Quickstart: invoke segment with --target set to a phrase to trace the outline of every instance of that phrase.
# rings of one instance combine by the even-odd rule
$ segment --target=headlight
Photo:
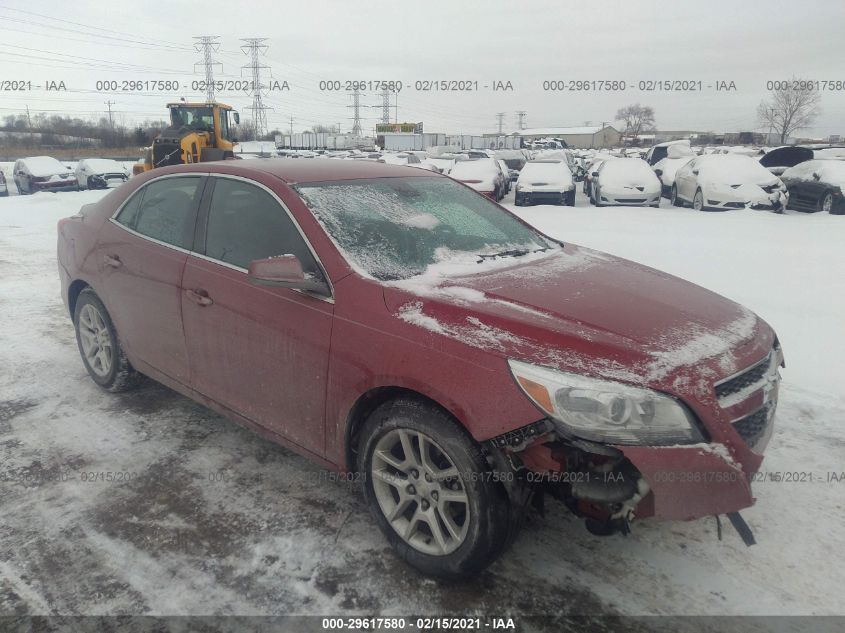
[[[509,359],[510,368],[518,384],[529,398],[543,411],[562,426],[564,432],[585,439],[603,443],[626,445],[660,445],[691,444],[705,441],[691,412],[674,398],[649,389],[559,371]]]

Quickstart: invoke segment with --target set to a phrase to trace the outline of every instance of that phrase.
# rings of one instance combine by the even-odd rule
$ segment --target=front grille
[[[751,414],[734,422],[733,425],[735,429],[747,445],[753,449],[759,444],[766,434],[774,409],[774,404],[770,403]]]
[[[716,385],[715,389],[717,397],[721,399],[737,393],[763,380],[768,370],[771,358],[771,354],[748,369],[724,382]]]
[[[160,167],[168,165],[176,165],[181,164],[182,160],[181,151],[181,147],[179,143],[164,142],[156,141],[153,146],[152,150],[153,158],[153,167]]]
[[[630,204],[637,203],[641,203],[646,201],[646,198],[615,198],[616,202],[621,203],[626,203]]]

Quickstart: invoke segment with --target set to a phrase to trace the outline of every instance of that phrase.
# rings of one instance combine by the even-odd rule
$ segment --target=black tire
[[[373,516],[387,539],[402,559],[425,575],[454,580],[473,576],[492,563],[515,537],[519,526],[502,485],[483,475],[491,470],[478,446],[459,424],[444,411],[428,403],[410,398],[401,398],[381,405],[370,415],[362,431],[359,447],[362,462],[359,467],[363,475],[366,501]],[[451,461],[459,476],[442,485],[462,486],[467,499],[466,535],[454,551],[435,555],[421,551],[402,537],[385,516],[374,488],[373,459],[379,441],[388,440],[399,431],[420,432],[428,436]],[[423,501],[411,501],[403,515],[410,511],[413,519],[424,510],[426,494],[436,497],[433,493],[421,493]]]
[[[515,206],[524,206],[524,202],[522,198],[515,198]]]
[[[692,205],[695,209],[695,201],[700,195],[701,199],[701,206],[699,211],[706,211],[707,209],[704,198],[702,188],[697,188],[693,198],[693,202]]]
[[[567,206],[575,207],[575,201],[576,197],[575,190],[571,191],[566,194],[566,198],[564,204]]]
[[[73,321],[76,334],[77,343],[84,366],[95,383],[107,391],[117,393],[134,388],[141,380],[141,376],[130,364],[120,344],[116,331],[109,314],[102,302],[91,288],[86,288],[79,295],[75,304]],[[80,326],[80,316],[84,308],[89,305],[93,307],[99,314],[105,324],[110,340],[109,350],[110,368],[108,372],[102,374],[94,369],[84,351]]]
[[[591,202],[597,207],[602,207],[603,205],[600,199],[600,191],[593,187],[592,192]]]
[[[673,183],[670,193],[670,202],[672,206],[684,208],[686,204],[678,197],[677,186]]]
[[[826,206],[829,214],[834,214],[833,205],[833,193],[828,192],[820,198],[817,203],[817,211],[820,212],[824,211]]]

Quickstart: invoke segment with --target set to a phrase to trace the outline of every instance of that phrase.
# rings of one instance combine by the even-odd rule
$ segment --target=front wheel
[[[684,207],[683,201],[679,198],[678,193],[677,185],[673,184],[670,194],[670,202],[672,206],[679,207]]]
[[[704,210],[704,201],[703,194],[700,188],[696,190],[693,200],[693,208],[698,211]]]
[[[73,323],[75,327],[78,346],[85,367],[92,379],[101,387],[112,392],[121,392],[132,388],[138,383],[140,376],[131,366],[119,342],[116,331],[105,306],[93,290],[87,288],[80,293],[75,306]]]
[[[832,193],[828,192],[819,201],[817,207],[818,211],[829,213],[832,213],[833,205],[833,197]]]
[[[436,407],[414,399],[399,399],[382,405],[370,416],[361,434],[360,451],[365,482],[365,497],[370,510],[387,539],[405,561],[425,574],[448,579],[464,578],[478,573],[496,559],[510,540],[510,508],[505,491],[491,476],[490,469],[479,448],[449,415]]]

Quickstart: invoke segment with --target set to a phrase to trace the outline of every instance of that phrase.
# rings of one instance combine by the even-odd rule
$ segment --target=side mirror
[[[593,177],[597,177],[599,176],[599,172],[597,171],[595,171],[591,173],[592,178]]]
[[[323,281],[305,273],[299,260],[295,255],[287,254],[268,258],[250,262],[248,270],[248,277],[251,283],[258,285],[283,287],[307,291],[326,296],[330,294],[329,286]]]
[[[821,177],[819,172],[814,172],[812,175],[815,181],[816,180],[820,180],[820,176]]]
[[[661,169],[657,169],[656,168],[655,173],[658,177],[661,177],[663,172]]]
[[[700,175],[699,174],[699,170],[697,169],[693,169],[691,173],[696,176]]]

